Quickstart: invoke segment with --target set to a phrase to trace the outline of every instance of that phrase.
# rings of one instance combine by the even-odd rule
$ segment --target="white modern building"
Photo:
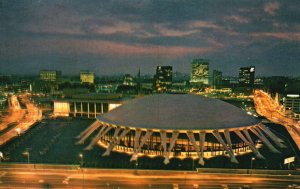
[[[235,155],[239,155],[252,152],[258,158],[263,158],[259,151],[260,141],[274,153],[279,153],[278,148],[285,147],[282,140],[274,134],[256,118],[249,115],[241,109],[218,99],[214,99],[187,94],[162,94],[143,97],[128,101],[121,106],[105,114],[98,116],[96,121],[88,128],[78,135],[78,144],[83,144],[93,132],[97,133],[91,140],[85,149],[90,150],[97,144],[105,148],[104,156],[108,155],[113,151],[131,154],[131,160],[137,160],[138,156],[163,156],[165,164],[169,163],[169,159],[173,157],[186,158],[190,157],[199,159],[199,164],[204,165],[204,159],[219,156],[229,156],[232,163],[238,163]]]

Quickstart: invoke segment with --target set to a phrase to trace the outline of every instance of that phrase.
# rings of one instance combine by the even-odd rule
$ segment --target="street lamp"
[[[138,169],[138,165],[139,165],[137,160],[135,164],[136,168],[137,169]]]
[[[29,165],[30,159],[30,152],[28,150],[27,154],[27,158],[28,162]]]
[[[82,173],[82,188],[84,188],[84,172],[82,168],[83,168],[83,154],[81,153],[79,154],[80,160],[80,165]]]
[[[253,156],[251,159],[251,170],[253,167],[253,161],[256,160]]]
[[[79,155],[80,159],[80,164],[82,168],[83,165],[83,154],[81,152]]]
[[[27,156],[27,162],[29,165],[30,159],[30,154],[29,150],[26,150],[23,154]]]
[[[194,164],[196,164],[194,162],[196,158],[194,157],[192,157],[192,169],[194,172],[194,166],[195,168]]]

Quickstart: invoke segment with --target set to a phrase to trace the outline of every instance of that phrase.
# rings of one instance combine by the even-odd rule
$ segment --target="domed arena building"
[[[163,156],[165,165],[169,163],[170,158],[174,157],[183,158],[199,158],[199,164],[204,165],[204,159],[219,156],[228,156],[233,164],[238,162],[235,156],[247,153],[253,152],[257,158],[264,158],[260,153],[258,149],[261,143],[269,148],[271,152],[280,153],[277,148],[285,148],[283,141],[274,134],[256,118],[249,115],[241,109],[223,101],[190,94],[159,94],[142,97],[128,101],[121,106],[107,113],[97,117],[97,120],[85,130],[78,135],[78,144],[83,144],[92,133],[97,132],[85,150],[91,150],[95,144],[105,147],[106,150],[103,156],[110,155],[111,151],[122,152],[131,154],[131,161],[137,160],[138,156]]]

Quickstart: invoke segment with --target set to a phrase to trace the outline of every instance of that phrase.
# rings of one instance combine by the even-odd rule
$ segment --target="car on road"
[[[288,185],[288,189],[300,189],[300,185],[294,184],[290,184],[292,185]]]
[[[248,185],[243,185],[243,186],[238,189],[250,189],[252,188]]]

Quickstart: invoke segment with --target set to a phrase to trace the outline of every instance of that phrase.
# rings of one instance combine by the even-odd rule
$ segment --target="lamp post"
[[[82,188],[84,188],[84,177],[83,164],[83,154],[81,153],[79,154],[80,160],[80,165],[82,173]]]
[[[192,158],[192,169],[194,172],[194,162],[195,158],[193,156]]]
[[[253,167],[253,161],[256,160],[253,156],[251,159],[251,170]]]
[[[83,154],[81,153],[79,154],[80,160],[80,166],[83,167]]]
[[[30,152],[28,150],[27,154],[27,158],[28,162],[29,165],[30,159]]]

